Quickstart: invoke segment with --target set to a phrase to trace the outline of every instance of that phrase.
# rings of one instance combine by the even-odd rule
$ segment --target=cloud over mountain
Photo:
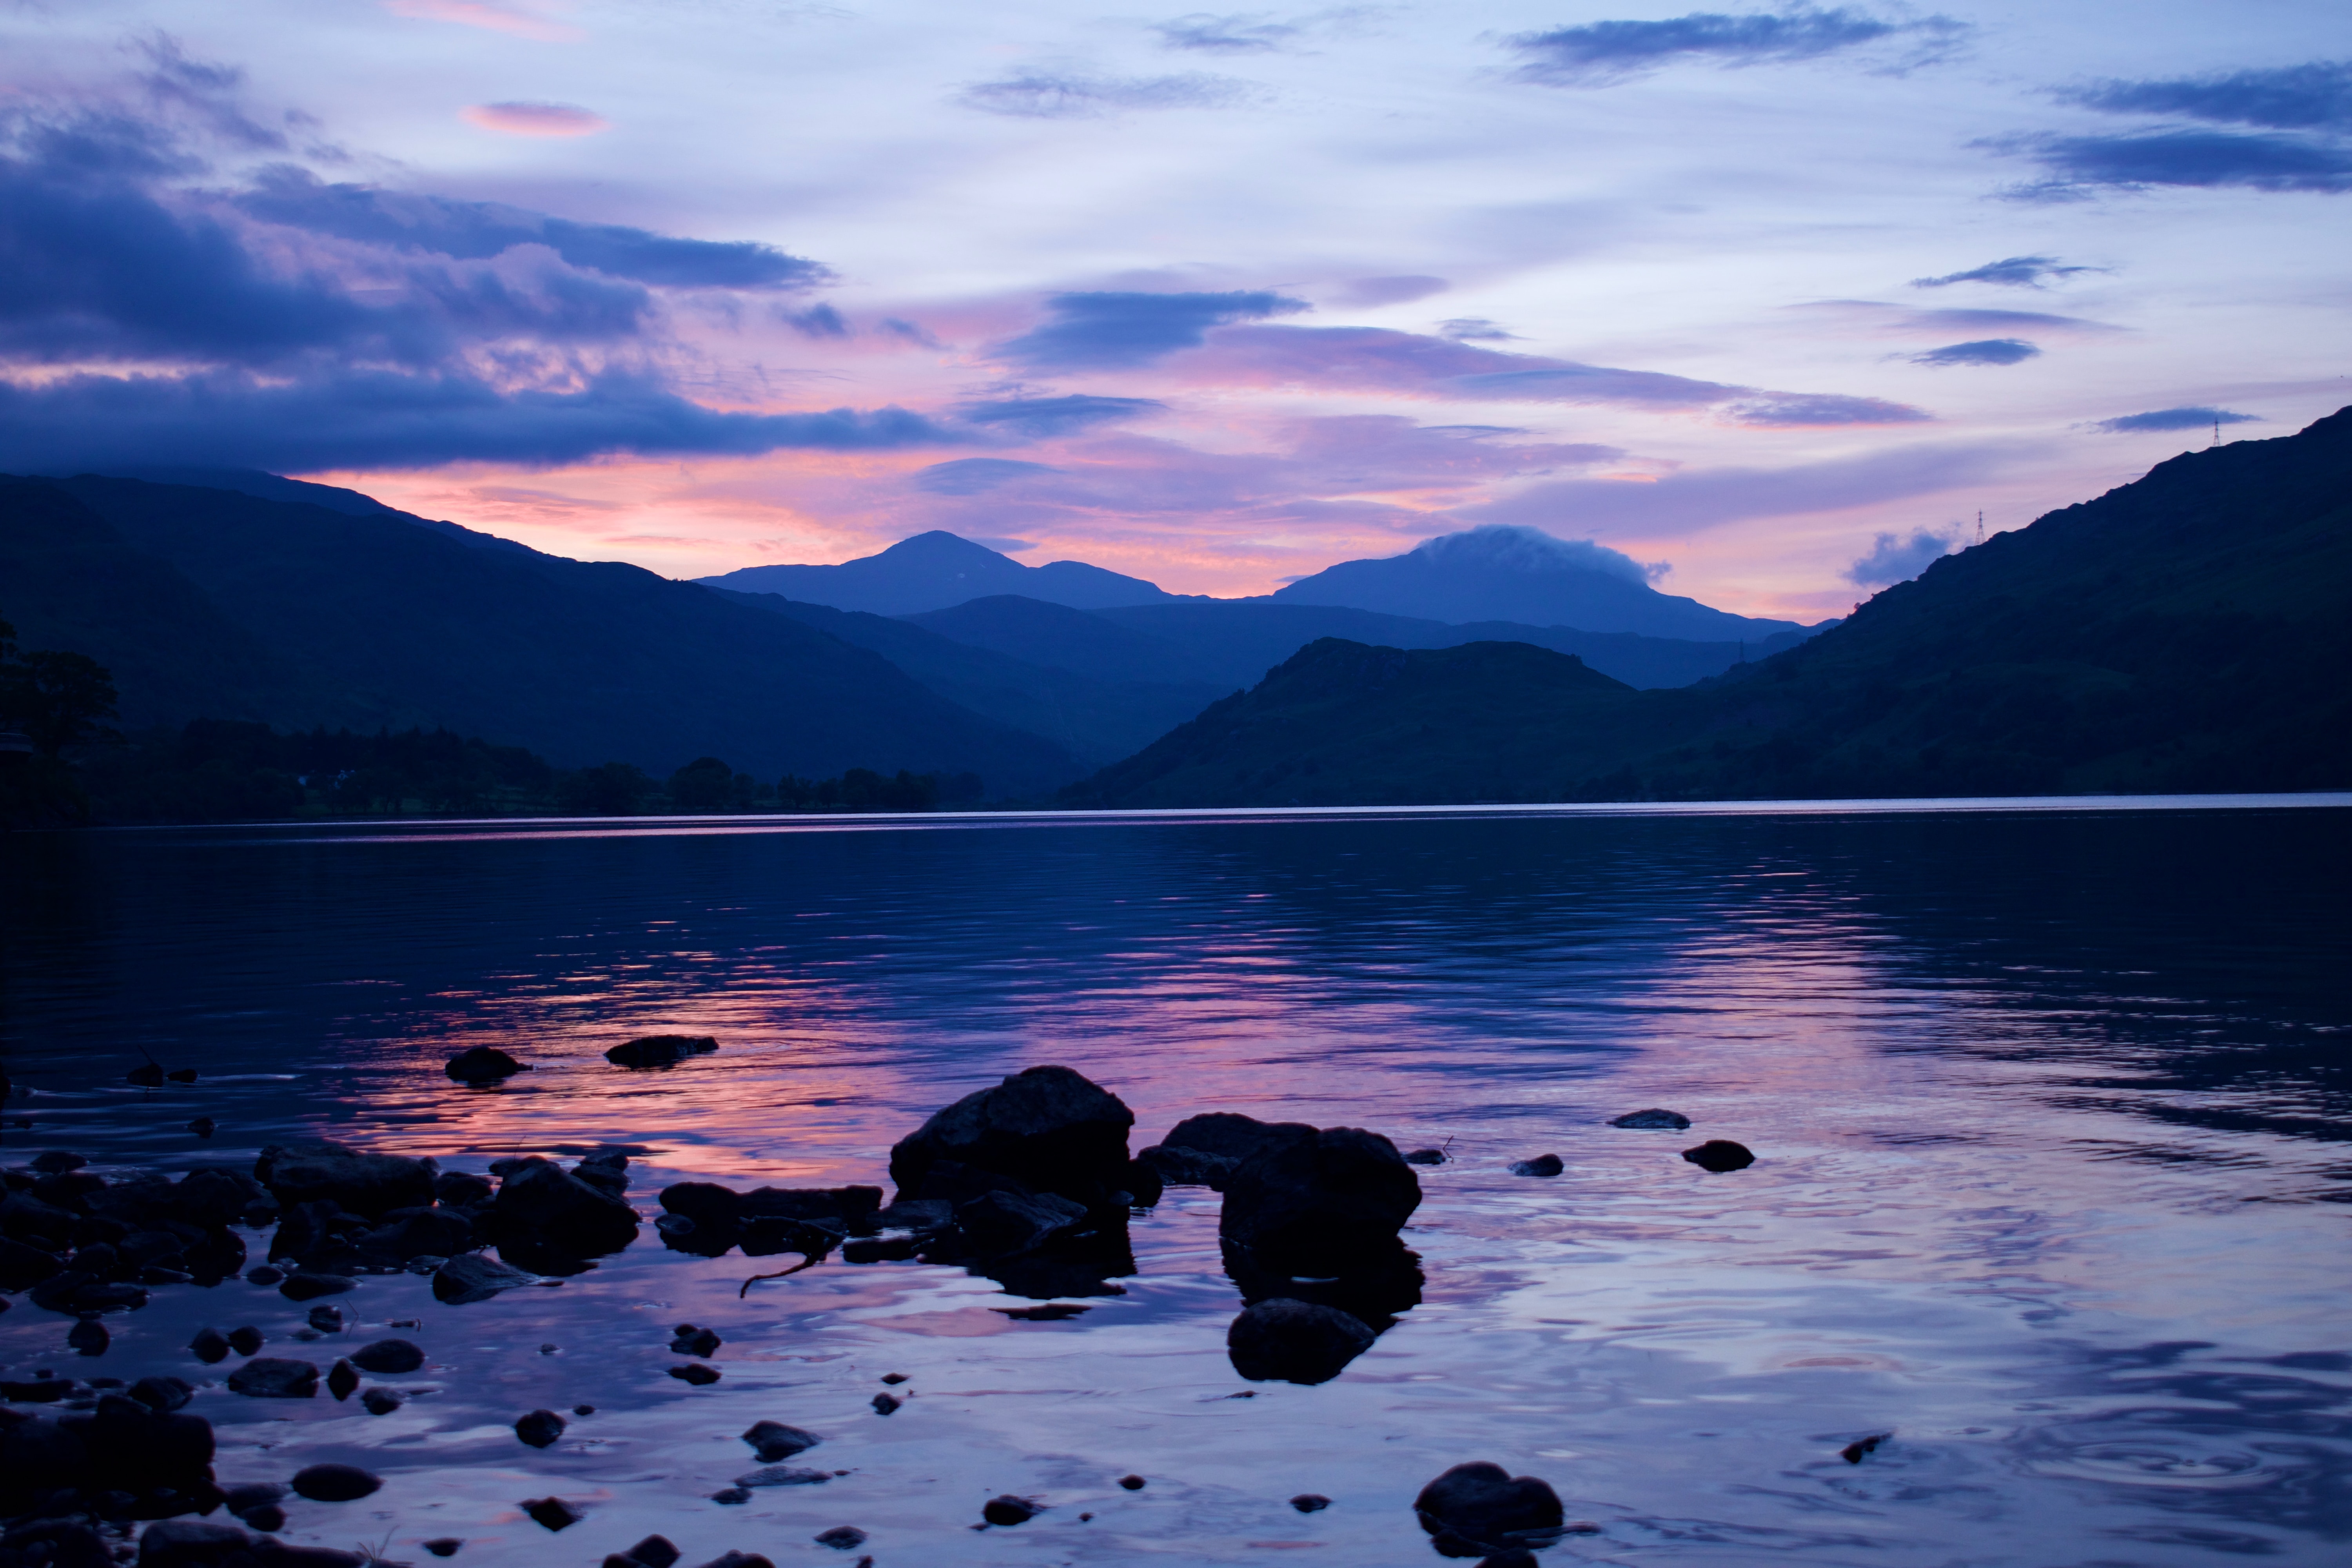
[[[2116,434],[2180,431],[2260,421],[2260,416],[2196,405],[2157,410],[2096,421],[2091,427]]]

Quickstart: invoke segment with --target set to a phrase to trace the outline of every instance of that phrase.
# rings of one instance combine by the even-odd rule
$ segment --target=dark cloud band
[[[1736,67],[1809,59],[1906,35],[1934,47],[1946,47],[1968,31],[1966,25],[1940,15],[1895,23],[1848,7],[1819,8],[1798,4],[1777,13],[1733,15],[1702,12],[1661,20],[1606,20],[1510,37],[1506,44],[1523,59],[1520,79],[1553,86],[1583,87],[1606,85],[1646,74],[1682,60]]]

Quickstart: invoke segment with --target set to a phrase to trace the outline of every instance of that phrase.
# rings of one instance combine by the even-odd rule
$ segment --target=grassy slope
[[[2352,411],[2292,437],[2181,456],[2139,480],[1936,564],[1919,579],[1880,594],[1846,623],[1732,678],[1673,691],[1600,691],[1528,647],[1507,656],[1489,643],[1438,655],[1318,643],[1245,692],[1068,793],[1073,804],[1192,805],[1635,798],[1735,798],[2096,791],[2291,789],[2352,786],[2352,698],[2342,677],[2352,649]]]

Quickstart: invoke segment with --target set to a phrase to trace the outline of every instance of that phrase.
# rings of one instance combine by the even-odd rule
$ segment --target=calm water
[[[657,1528],[698,1563],[731,1546],[790,1563],[848,1563],[811,1538],[855,1524],[878,1564],[1434,1563],[1409,1500],[1446,1466],[1482,1458],[1546,1478],[1599,1533],[1570,1539],[1547,1562],[1918,1566],[2341,1563],[2352,1528],[2351,800],[2229,807],[1490,813],[182,830],[0,841],[1,1040],[16,1079],[0,1160],[71,1147],[110,1170],[247,1160],[262,1142],[320,1134],[478,1170],[503,1153],[639,1142],[633,1198],[689,1175],[745,1185],[882,1182],[888,1145],[940,1105],[1027,1064],[1067,1062],[1128,1100],[1142,1143],[1199,1110],[1353,1125],[1451,1150],[1407,1236],[1428,1272],[1427,1298],[1334,1384],[1243,1384],[1222,1351],[1236,1300],[1215,1247],[1216,1194],[1181,1188],[1132,1227],[1139,1273],[1067,1321],[1016,1321],[993,1282],[913,1263],[824,1267],[737,1295],[752,1265],[636,1246],[560,1286],[447,1309],[414,1278],[371,1279],[343,1302],[367,1340],[412,1317],[431,1360],[399,1413],[200,1393],[222,1436],[223,1480],[278,1479],[318,1458],[364,1463],[388,1484],[361,1504],[290,1503],[289,1538],[423,1559],[422,1538],[466,1537],[459,1564],[592,1562]],[[281,1353],[304,1309],[235,1281],[119,1318],[102,1366],[64,1352],[65,1321],[21,1304],[0,1320],[5,1373],[201,1372],[180,1348],[198,1325],[260,1324]],[[755,1463],[735,1434],[765,1416],[824,1436],[799,1462],[848,1473],[723,1508],[706,1500]],[[656,1029],[717,1035],[721,1053],[660,1074],[624,1074],[601,1051]],[[669,1324],[716,1326],[721,1384],[695,1391],[666,1376]],[[537,1065],[499,1093],[458,1091],[439,1065],[480,1042]],[[1675,1156],[1704,1136],[1750,1144],[1752,1169],[1709,1176]],[[516,1415],[596,1405],[544,1453],[516,1442]],[[982,1500],[1010,1490],[1052,1505],[1021,1529],[973,1531]],[[552,1492],[588,1514],[557,1543],[515,1505]],[[122,1084],[142,1049],[203,1079],[151,1094]],[[1690,1115],[1689,1134],[1619,1131],[1606,1118],[1653,1104]],[[1555,1182],[1509,1176],[1508,1163],[1549,1150],[1568,1163]],[[867,1406],[888,1373],[914,1397],[887,1418]],[[1837,1449],[1878,1431],[1895,1438],[1858,1467]]]

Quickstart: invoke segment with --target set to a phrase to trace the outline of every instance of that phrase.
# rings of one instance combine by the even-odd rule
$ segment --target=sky
[[[1041,3],[773,4],[772,0],[0,0],[0,468],[40,471],[195,463],[257,467],[338,484],[559,553],[690,576],[777,562],[840,562],[940,527],[1031,562],[1083,559],[1183,592],[1236,595],[1482,523],[1517,524],[1624,552],[1663,589],[1740,613],[1820,619],[1972,538],[2102,492],[2186,448],[2285,433],[2352,401],[2352,9],[2335,0],[1727,6],[1605,0],[1201,12]]]

